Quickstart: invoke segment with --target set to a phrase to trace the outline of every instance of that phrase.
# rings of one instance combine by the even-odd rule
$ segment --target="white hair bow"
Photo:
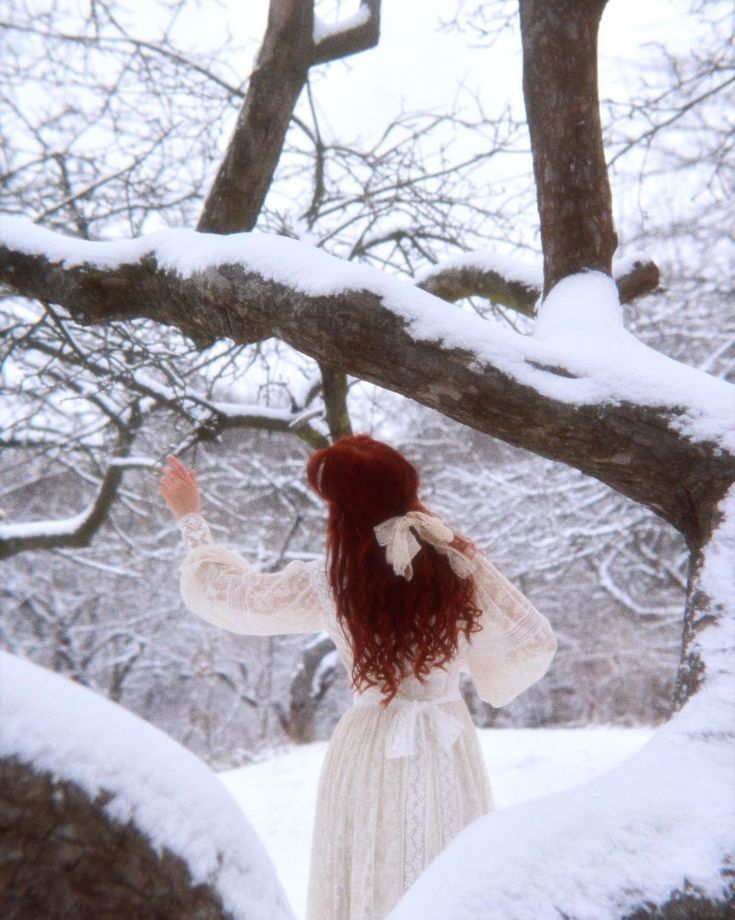
[[[470,575],[472,567],[470,560],[463,554],[449,545],[454,537],[453,532],[438,517],[419,511],[411,511],[404,515],[391,518],[374,527],[377,540],[380,545],[386,547],[386,559],[396,573],[411,581],[413,573],[411,561],[421,547],[411,530],[428,543],[432,544],[439,553],[446,556],[454,572],[463,579]]]

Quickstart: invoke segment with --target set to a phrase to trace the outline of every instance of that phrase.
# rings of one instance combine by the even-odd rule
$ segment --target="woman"
[[[347,436],[311,456],[307,468],[308,483],[328,505],[327,558],[309,562],[293,561],[277,574],[259,574],[242,557],[212,542],[201,509],[195,475],[171,457],[161,485],[164,497],[179,521],[189,551],[182,566],[181,589],[185,604],[201,618],[235,632],[258,634],[329,632],[352,679],[355,701],[337,725],[327,750],[320,778],[311,860],[307,920],[382,920],[428,864],[464,826],[494,807],[476,730],[459,692],[460,671],[469,670],[480,696],[495,706],[504,705],[545,674],[557,646],[548,622],[468,540],[454,533],[418,500],[418,471],[397,450],[366,435]]]

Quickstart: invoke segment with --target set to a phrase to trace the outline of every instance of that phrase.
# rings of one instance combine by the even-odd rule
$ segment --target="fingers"
[[[196,474],[193,469],[189,470],[184,466],[178,458],[173,455],[168,455],[167,459],[169,467],[164,469],[164,476],[175,476],[188,482],[196,484]]]

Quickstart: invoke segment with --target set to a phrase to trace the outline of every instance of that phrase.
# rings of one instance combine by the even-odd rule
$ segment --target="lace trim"
[[[404,857],[403,862],[403,892],[412,886],[425,867],[426,855],[425,827],[426,823],[426,768],[424,751],[420,751],[417,755],[410,757],[407,762],[406,776],[407,790]]]
[[[420,719],[420,734],[422,743],[418,752],[406,759],[406,804],[403,863],[403,891],[407,890],[425,869],[427,864],[426,837],[427,803],[427,751],[425,726]],[[455,761],[452,748],[440,744],[436,747],[438,762],[438,788],[442,847],[446,846],[461,830],[461,807]]]
[[[181,532],[184,543],[187,549],[191,550],[199,546],[212,543],[211,531],[204,518],[199,513],[190,513],[181,517],[178,521],[178,525]]]
[[[442,845],[445,846],[462,830],[458,782],[454,757],[451,751],[440,747],[438,751],[439,763],[439,786],[441,817]]]

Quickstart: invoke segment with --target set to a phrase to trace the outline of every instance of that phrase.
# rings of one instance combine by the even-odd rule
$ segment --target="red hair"
[[[364,434],[346,436],[312,455],[307,466],[308,483],[328,504],[327,544],[328,574],[336,604],[338,618],[350,641],[353,654],[352,683],[357,690],[377,686],[388,702],[396,695],[401,679],[411,673],[421,680],[434,667],[442,667],[455,655],[461,632],[468,636],[480,628],[473,577],[462,579],[453,572],[447,559],[414,533],[422,548],[412,561],[413,575],[411,581],[395,573],[386,560],[386,549],[378,544],[373,527],[388,519],[414,510],[432,514],[418,499],[419,476],[415,467],[395,449]],[[477,550],[470,541],[456,534],[451,545],[471,558]]]

